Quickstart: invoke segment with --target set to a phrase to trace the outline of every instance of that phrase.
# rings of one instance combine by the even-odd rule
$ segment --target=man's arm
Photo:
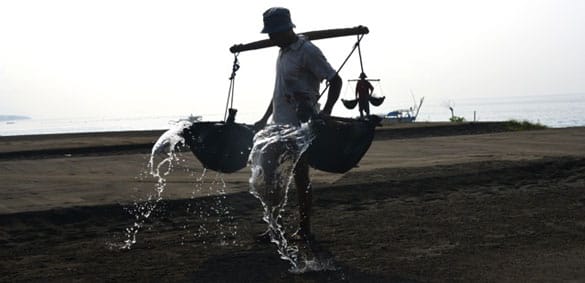
[[[334,105],[339,97],[342,86],[342,80],[337,73],[329,82],[329,89],[326,103],[321,113],[326,113],[324,114],[330,115],[332,111]]]
[[[264,128],[267,123],[268,118],[272,115],[273,109],[273,103],[272,99],[271,99],[266,111],[264,115],[259,121],[254,124],[254,128],[257,132],[258,131],[263,128]]]

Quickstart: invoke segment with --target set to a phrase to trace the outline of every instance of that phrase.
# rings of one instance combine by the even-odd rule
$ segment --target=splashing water
[[[137,234],[154,211],[159,203],[162,199],[162,194],[166,187],[166,176],[173,170],[173,162],[178,160],[176,153],[177,146],[186,144],[182,135],[183,129],[190,126],[192,122],[181,120],[176,123],[171,128],[161,135],[151,150],[151,155],[148,163],[148,167],[150,175],[158,179],[154,186],[154,194],[149,194],[146,200],[140,202],[136,201],[131,208],[127,209],[128,213],[134,217],[134,221],[133,225],[125,229],[125,236],[126,240],[121,244],[116,247],[120,249],[130,249],[136,242]]]
[[[236,237],[238,227],[234,222],[234,217],[230,212],[230,210],[226,203],[227,195],[225,182],[222,173],[217,173],[213,179],[208,183],[204,178],[208,169],[204,169],[203,173],[198,177],[191,195],[191,199],[194,199],[196,195],[204,194],[208,197],[212,197],[208,211],[204,206],[197,206],[193,207],[191,203],[188,204],[187,211],[197,216],[201,219],[211,219],[215,218],[214,224],[217,229],[213,229],[204,223],[200,224],[196,227],[194,232],[189,231],[194,237],[203,239],[203,243],[206,244],[205,236],[209,236],[210,238],[219,239],[219,246],[233,245],[237,245]],[[217,235],[211,235],[213,231],[217,231]]]
[[[298,256],[298,247],[289,243],[285,236],[285,230],[281,222],[287,201],[287,194],[293,178],[293,171],[302,154],[306,151],[314,137],[307,123],[300,127],[285,125],[270,125],[256,134],[254,138],[254,145],[249,157],[249,161],[252,172],[250,180],[251,192],[262,204],[264,212],[263,219],[268,225],[268,230],[272,243],[276,244],[278,252],[281,258],[290,262],[292,266],[291,272],[302,270]]]
[[[145,200],[135,201],[131,207],[126,208],[127,212],[134,217],[134,223],[124,231],[125,240],[119,244],[108,243],[109,248],[130,249],[137,241],[137,235],[152,215],[162,199],[162,194],[167,186],[167,177],[179,161],[176,150],[178,146],[186,144],[182,134],[184,129],[191,126],[193,122],[186,120],[179,120],[167,131],[161,135],[151,150],[151,155],[147,166],[148,174],[156,179],[152,193],[148,194]],[[220,245],[236,244],[237,225],[233,224],[234,218],[230,213],[229,207],[224,203],[227,197],[226,184],[221,173],[217,173],[211,182],[206,182],[205,177],[207,171],[204,167],[201,176],[196,178],[191,198],[194,199],[196,194],[206,193],[207,197],[213,196],[209,211],[202,206],[192,207],[192,203],[188,204],[187,211],[197,215],[204,220],[216,216],[215,223],[218,233],[217,237],[220,241]],[[200,224],[192,235],[197,238],[203,236],[216,229]],[[203,193],[204,185],[207,191]],[[180,242],[183,244],[184,236]],[[187,225],[183,226],[187,230]]]
[[[228,206],[227,207],[225,203],[227,198],[226,190],[225,192],[226,185],[222,174],[218,173],[215,179],[216,181],[219,178],[221,182],[217,183],[220,186],[217,186],[217,194],[214,198],[214,202],[211,208],[213,212],[217,217],[215,224],[217,228],[219,235],[217,235],[220,241],[219,245],[225,246],[230,244],[230,239],[232,239],[231,243],[236,245],[235,237],[237,233],[237,225],[228,225],[233,222],[233,217],[230,213]],[[228,221],[224,223],[224,219]],[[210,186],[210,190],[213,188]]]
[[[185,145],[185,141],[182,135],[184,129],[190,127],[192,123],[181,119],[180,121],[176,122],[174,126],[161,135],[151,150],[151,154],[148,166],[151,175],[160,179],[162,179],[172,171],[172,161],[177,160],[175,149],[179,145]],[[155,159],[161,155],[163,159],[155,164]],[[166,164],[167,170],[163,171],[161,176],[161,170]]]

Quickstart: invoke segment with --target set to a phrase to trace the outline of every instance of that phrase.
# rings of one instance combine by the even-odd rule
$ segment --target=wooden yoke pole
[[[331,38],[347,36],[353,35],[368,34],[369,32],[368,28],[364,26],[356,26],[358,27],[350,28],[332,29],[324,30],[312,31],[300,33],[310,40],[315,40]],[[238,44],[234,45],[230,48],[230,52],[234,53],[265,48],[275,46],[275,44],[269,39],[262,40],[253,42],[246,44]]]

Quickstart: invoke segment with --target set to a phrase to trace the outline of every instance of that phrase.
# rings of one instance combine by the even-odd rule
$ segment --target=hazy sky
[[[284,6],[290,8],[297,32],[368,25],[371,32],[362,42],[365,70],[369,77],[382,79],[378,86],[389,100],[375,113],[411,105],[409,89],[433,102],[455,100],[462,97],[509,96],[585,93],[585,0],[433,1],[368,1],[133,1],[117,0],[113,1],[55,0],[48,1],[0,0],[0,114],[17,114],[38,117],[109,117],[201,114],[205,117],[223,117],[233,56],[228,50],[231,45],[264,39],[265,35],[259,33],[262,27],[262,12],[272,6]],[[272,94],[276,48],[240,53],[241,68],[237,75],[235,104],[245,120],[260,118]],[[356,37],[315,41],[334,67],[338,67],[351,49]],[[358,57],[353,57],[341,73],[343,80],[359,76]],[[345,113],[340,102],[333,112],[340,115]],[[342,90],[342,97],[350,98],[352,91]]]

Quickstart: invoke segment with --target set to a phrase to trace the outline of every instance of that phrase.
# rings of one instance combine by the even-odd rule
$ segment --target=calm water
[[[506,121],[511,119],[520,120],[526,120],[531,122],[538,123],[551,127],[562,127],[585,126],[585,94],[568,94],[566,95],[553,95],[522,97],[488,98],[484,97],[480,98],[467,98],[455,99],[450,101],[456,116],[462,116],[468,121],[474,121],[474,110],[477,121]],[[449,101],[443,100],[435,100],[431,97],[427,97],[419,114],[418,121],[444,121],[448,120],[450,116],[450,112],[448,108]]]
[[[503,121],[514,119],[540,123],[550,127],[562,127],[585,126],[585,93],[579,94],[546,95],[538,96],[499,97],[461,98],[449,100],[427,96],[419,114],[418,121],[448,121],[450,114],[448,107],[449,103],[454,109],[455,115],[462,116],[469,121],[474,121],[474,110],[476,121]],[[64,133],[97,132],[139,130],[167,130],[172,122],[187,117],[181,116],[151,116],[153,117],[115,118],[36,119],[24,120],[9,122],[4,121],[0,122],[0,136]],[[399,108],[407,108],[411,105],[393,105],[392,96],[387,94],[388,98],[383,107],[372,107],[372,113],[381,113]],[[250,123],[259,118],[242,111],[239,115],[239,121]],[[223,115],[219,114],[214,116],[204,116],[203,120],[211,121],[222,120]],[[342,107],[340,102],[336,107]]]

